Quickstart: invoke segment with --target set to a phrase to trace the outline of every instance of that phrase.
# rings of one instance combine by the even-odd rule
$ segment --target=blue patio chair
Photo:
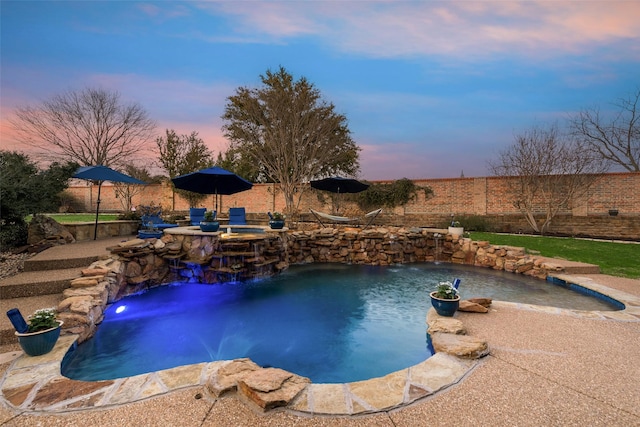
[[[246,225],[246,213],[244,207],[237,208],[229,208],[229,225]]]
[[[191,225],[198,226],[203,219],[206,211],[206,208],[190,208],[189,213],[190,221]]]
[[[141,220],[143,227],[147,226],[152,223],[153,228],[160,230],[165,230],[163,229],[178,227],[178,224],[164,223],[164,222],[160,215],[142,215]]]

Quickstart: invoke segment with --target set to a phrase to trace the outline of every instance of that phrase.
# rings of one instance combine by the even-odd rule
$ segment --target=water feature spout
[[[443,236],[439,233],[434,233],[435,246],[434,253],[434,261],[437,265],[439,262],[439,251],[440,253],[439,244],[439,239]]]

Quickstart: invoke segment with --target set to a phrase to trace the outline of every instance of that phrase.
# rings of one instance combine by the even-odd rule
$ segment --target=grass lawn
[[[539,252],[543,256],[563,259],[599,265],[602,273],[608,275],[640,279],[640,244],[628,243],[617,243],[606,241],[597,241],[568,238],[547,237],[471,232],[470,237],[474,240],[486,240],[495,245],[504,245],[524,247],[529,251]]]
[[[44,214],[51,218],[60,223],[88,222],[95,222],[95,213],[87,213],[77,214]],[[117,220],[118,214],[99,214],[99,221],[112,221]],[[31,220],[31,216],[27,216],[26,221],[28,222]]]

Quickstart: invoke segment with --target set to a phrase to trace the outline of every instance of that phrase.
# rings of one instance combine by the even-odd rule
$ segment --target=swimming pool
[[[124,377],[200,362],[248,357],[259,365],[278,367],[309,378],[316,383],[343,383],[378,377],[420,363],[433,353],[426,340],[425,316],[430,306],[429,293],[439,281],[460,277],[462,298],[484,296],[502,300],[544,305],[562,304],[563,307],[587,310],[615,310],[608,303],[533,278],[460,265],[424,263],[393,266],[373,266],[330,264],[314,264],[295,266],[278,276],[246,283],[230,283],[213,285],[187,284],[161,287],[123,299],[109,308],[95,336],[69,353],[63,362],[62,373],[67,377],[80,380],[98,380]]]

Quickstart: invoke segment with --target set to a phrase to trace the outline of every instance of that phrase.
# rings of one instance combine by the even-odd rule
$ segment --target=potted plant
[[[452,317],[457,310],[459,305],[460,297],[458,291],[451,282],[440,282],[437,287],[436,290],[430,293],[431,301],[433,307],[439,315],[443,316]]]
[[[448,233],[453,235],[457,235],[459,236],[463,234],[464,232],[464,228],[459,221],[453,220],[452,220],[448,228]]]
[[[206,232],[214,232],[218,231],[219,227],[219,222],[215,220],[216,214],[212,211],[206,211],[204,215],[203,219],[200,223],[200,227],[201,231]]]
[[[138,238],[144,239],[151,238],[159,238],[163,236],[163,231],[158,229],[152,221],[145,222],[147,223],[142,223],[143,228],[138,231]]]
[[[25,353],[31,356],[37,356],[45,354],[51,351],[58,340],[63,322],[56,319],[56,308],[46,308],[35,311],[29,318],[28,327],[27,332],[20,332],[16,331],[15,334],[18,338],[19,343]]]
[[[271,229],[281,229],[284,227],[285,223],[285,217],[282,213],[278,212],[274,212],[273,214],[269,212],[268,213],[270,219],[269,224],[269,225]]]

